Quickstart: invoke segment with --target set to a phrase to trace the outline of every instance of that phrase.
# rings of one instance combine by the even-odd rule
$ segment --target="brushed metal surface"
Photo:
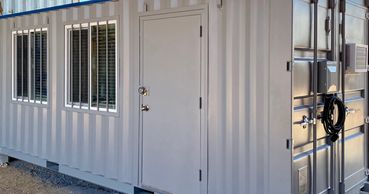
[[[313,9],[309,2],[304,0],[294,0],[294,71],[293,90],[294,102],[293,123],[292,132],[294,141],[293,162],[293,187],[295,192],[298,193],[301,180],[301,168],[305,167],[311,169],[312,145],[312,125],[305,128],[299,124],[304,116],[310,117],[312,108],[312,98],[311,94],[312,88],[312,63],[313,52],[311,48],[312,33],[311,28],[313,20],[312,16]],[[367,144],[366,124],[364,122],[367,112],[368,100],[366,96],[368,91],[367,84],[367,73],[357,73],[353,74],[346,74],[345,78],[346,100],[346,106],[354,112],[348,115],[345,125],[346,136],[345,141],[345,161],[346,193],[353,193],[357,192],[366,176],[363,171],[366,167],[367,163],[367,152],[365,147]],[[330,186],[328,182],[332,178],[328,176],[331,170],[335,170],[338,176],[338,160],[340,152],[339,147],[341,146],[334,145],[334,153],[336,158],[333,164],[329,164],[330,157],[329,150],[332,148],[320,120],[317,124],[318,148],[318,192],[327,193]],[[347,17],[346,35],[348,43],[352,42],[364,44],[368,44],[368,23],[365,18],[365,14],[368,10],[364,6],[364,2],[360,0],[356,0],[347,2]],[[326,5],[327,1],[320,1],[319,16],[319,47],[320,51],[318,55],[320,60],[328,60],[330,39],[328,34],[322,30],[326,14],[330,14],[331,10],[327,10]],[[319,94],[318,102],[319,112],[323,110],[324,94]],[[337,27],[334,35],[338,41],[339,33],[338,26],[338,19],[335,26]],[[311,182],[311,174],[309,174],[307,182]],[[335,45],[338,47],[334,50],[339,50],[339,45]],[[338,179],[334,181],[338,186]],[[307,193],[311,193],[310,187]],[[338,16],[338,9],[335,14]],[[334,187],[330,189],[338,189]]]

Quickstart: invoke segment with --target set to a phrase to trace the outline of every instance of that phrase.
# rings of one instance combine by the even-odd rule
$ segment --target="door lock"
[[[141,111],[144,112],[148,112],[150,109],[151,108],[147,105],[141,105]]]
[[[140,88],[139,86],[138,93],[143,96],[148,96],[148,89],[145,87],[141,86]]]

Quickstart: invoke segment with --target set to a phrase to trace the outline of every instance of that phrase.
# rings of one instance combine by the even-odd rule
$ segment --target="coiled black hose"
[[[329,135],[331,141],[334,142],[340,137],[338,135],[344,126],[346,117],[346,107],[343,101],[335,95],[327,95],[325,98],[324,109],[322,114],[321,121],[327,134]],[[335,116],[335,107],[337,107],[337,114],[338,114],[336,122],[334,124]]]

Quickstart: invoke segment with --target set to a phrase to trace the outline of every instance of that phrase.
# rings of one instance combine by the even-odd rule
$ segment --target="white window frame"
[[[12,101],[15,102],[21,102],[29,104],[31,104],[48,105],[49,97],[49,32],[47,27],[44,27],[40,28],[36,28],[25,30],[18,30],[12,31]],[[47,100],[45,101],[42,100],[42,86],[40,89],[40,96],[41,100],[36,100],[36,97],[34,96],[35,99],[31,100],[31,92],[33,92],[30,86],[31,86],[31,73],[32,69],[31,54],[31,35],[29,35],[33,32],[46,32],[47,36],[46,39],[46,48],[47,46],[46,53],[46,72],[47,76],[46,83]],[[16,63],[18,59],[16,59],[17,45],[14,44],[16,44],[15,39],[18,34],[26,35],[27,33],[28,37],[28,65],[28,97],[26,98],[23,96],[19,98],[16,94],[15,89],[16,91],[16,80],[14,79],[17,79],[16,73]],[[39,67],[42,68],[42,62]],[[41,78],[39,82],[42,82]]]
[[[80,110],[101,112],[116,113],[118,112],[118,104],[119,98],[118,87],[119,79],[118,74],[119,76],[118,59],[118,25],[117,20],[113,19],[114,20],[99,21],[76,24],[65,25],[65,83],[64,81],[65,87],[65,94],[64,98],[65,107]],[[91,54],[92,50],[91,37],[91,27],[99,25],[106,25],[107,24],[115,24],[115,109],[107,108],[100,108],[98,103],[96,107],[92,107],[92,95],[91,91],[92,87],[92,65]],[[78,28],[84,29],[88,28],[88,103],[86,104],[69,102],[70,94],[71,89],[69,85],[70,81],[70,46],[71,48],[70,42],[70,38],[69,31],[75,29],[80,29]]]

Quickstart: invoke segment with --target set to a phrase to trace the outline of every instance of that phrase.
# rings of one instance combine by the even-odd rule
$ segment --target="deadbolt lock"
[[[150,109],[151,108],[147,105],[141,105],[141,111],[146,112],[148,112]]]
[[[140,88],[139,86],[138,93],[143,96],[148,96],[148,89],[145,87],[141,86]]]

